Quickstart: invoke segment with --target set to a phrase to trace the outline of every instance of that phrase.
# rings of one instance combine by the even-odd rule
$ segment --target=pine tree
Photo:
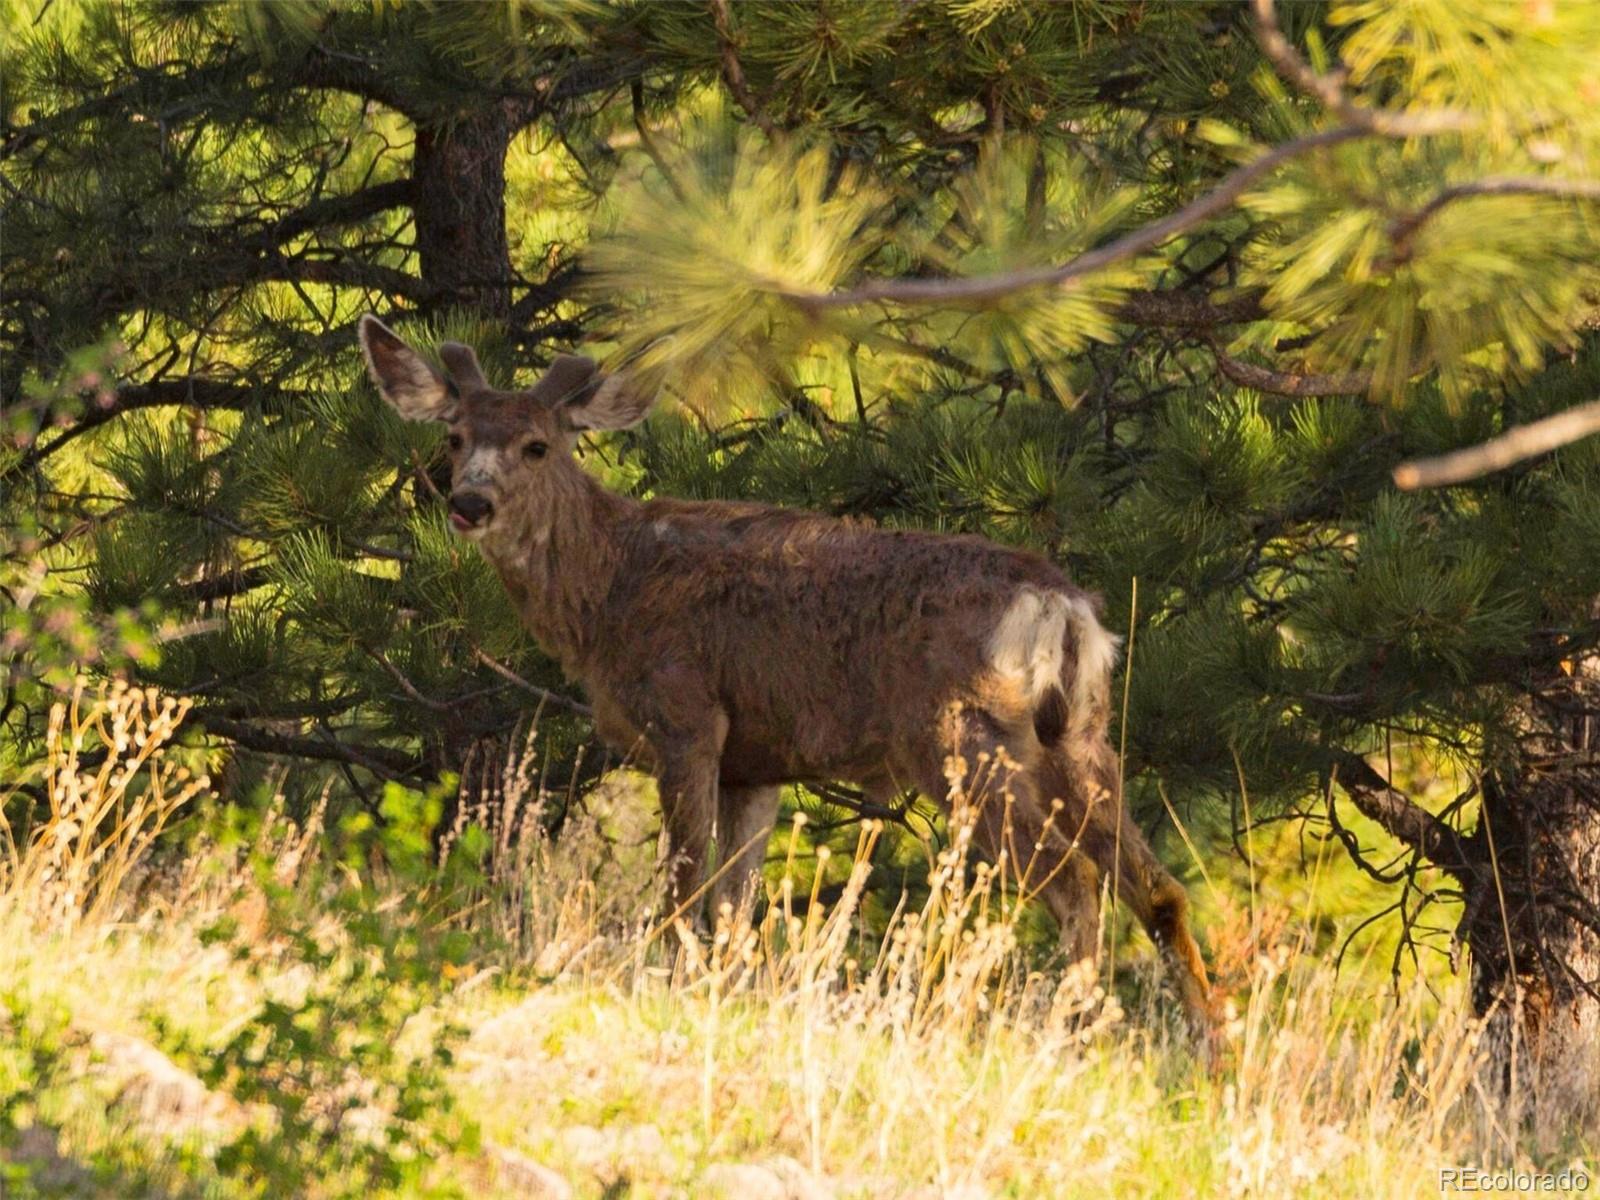
[[[157,600],[172,618],[208,622],[131,669],[174,690],[201,694],[204,727],[244,748],[334,758],[352,783],[459,768],[476,743],[505,741],[538,698],[483,663],[479,650],[537,688],[560,690],[559,673],[514,637],[496,588],[438,521],[436,445],[388,419],[358,376],[349,323],[366,306],[420,335],[475,341],[501,379],[528,379],[551,350],[582,340],[655,380],[680,406],[595,457],[614,481],[648,493],[766,498],[899,524],[968,529],[1047,551],[1104,594],[1110,623],[1134,641],[1125,732],[1129,794],[1150,826],[1300,812],[1392,887],[1405,919],[1456,893],[1478,1006],[1490,1017],[1505,1069],[1568,1115],[1592,1101],[1600,995],[1600,782],[1595,776],[1600,450],[1592,441],[1442,490],[1398,492],[1392,472],[1596,398],[1594,161],[1600,29],[1580,7],[1425,0],[1271,5],[716,0],[609,6],[104,6],[46,26],[12,49],[4,99],[6,397],[35,435],[0,460],[8,504],[47,514],[25,563],[86,572],[96,614]],[[1439,812],[1404,793],[1389,767],[1393,747],[1454,765],[1472,786]],[[1385,864],[1340,821],[1353,806],[1388,832],[1401,856]],[[79,347],[125,342],[114,387]]]
[[[589,109],[632,70],[628,52],[604,49],[553,6],[424,7],[153,3],[15,8],[5,79],[4,401],[13,447],[0,457],[0,483],[17,536],[6,547],[11,595],[29,600],[12,614],[6,721],[20,740],[38,731],[39,640],[83,598],[91,616],[121,613],[167,630],[159,654],[141,645],[144,680],[198,700],[191,722],[242,751],[339,768],[341,781],[370,803],[372,778],[424,780],[471,765],[488,779],[536,710],[549,752],[570,766],[585,730],[557,672],[519,637],[497,580],[447,532],[437,495],[447,479],[435,432],[401,426],[369,389],[352,349],[355,319],[372,309],[426,341],[450,335],[483,344],[503,372],[535,370],[583,327],[563,220],[524,215],[508,224],[507,198],[538,205],[542,183],[527,173],[508,182],[505,166],[514,137],[588,137]],[[80,659],[97,626],[93,619],[63,652]]]
[[[1488,1017],[1505,1085],[1567,1116],[1592,1108],[1600,1009],[1600,780],[1594,775],[1599,577],[1590,562],[1600,448],[1583,443],[1510,473],[1407,496],[1390,481],[1439,471],[1409,465],[1561,412],[1592,430],[1600,386],[1593,178],[1596,27],[1577,11],[1417,3],[1285,7],[1198,6],[949,4],[898,14],[886,6],[831,6],[716,5],[721,77],[756,137],[725,138],[635,186],[614,239],[592,255],[637,302],[622,350],[687,395],[818,397],[830,420],[770,427],[733,445],[648,446],[646,480],[666,490],[767,495],[888,521],[954,526],[1049,549],[1105,593],[1115,626],[1138,634],[1126,723],[1131,788],[1160,823],[1169,797],[1194,813],[1287,811],[1324,824],[1367,871],[1393,886],[1403,921],[1451,895],[1464,901],[1449,951],[1470,950],[1475,1004]],[[1457,768],[1471,786],[1440,812],[1403,793],[1389,769],[1395,745]],[[1395,838],[1400,855],[1385,864],[1339,820],[1351,805]],[[675,46],[688,41],[693,15],[669,8],[652,31]],[[835,169],[809,169],[821,144]]]

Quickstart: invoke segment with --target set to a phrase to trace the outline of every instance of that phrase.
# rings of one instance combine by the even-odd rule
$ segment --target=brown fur
[[[604,490],[571,457],[578,431],[634,424],[649,406],[615,377],[599,385],[588,361],[565,358],[530,392],[489,391],[464,346],[445,349],[460,395],[372,318],[361,329],[372,372],[391,403],[408,415],[446,420],[461,444],[452,451],[457,494],[468,488],[493,505],[492,516],[469,532],[503,581],[529,630],[592,699],[601,735],[623,751],[642,750],[657,776],[674,861],[671,896],[686,901],[702,883],[713,838],[740,856],[737,875],[758,868],[782,783],[850,780],[877,794],[911,787],[944,800],[949,763],[965,764],[968,789],[985,792],[975,832],[983,852],[1023,870],[1058,920],[1073,958],[1095,956],[1101,874],[1109,874],[1167,957],[1188,1011],[1203,1020],[1207,988],[1204,968],[1186,921],[1186,897],[1123,814],[1115,759],[1106,737],[1111,643],[1095,621],[1090,600],[1050,561],[974,537],[883,530],[759,504],[630,499]],[[1020,667],[1004,671],[996,640],[1008,620],[1018,632]],[[523,453],[531,441],[549,446],[537,460]],[[1060,642],[1028,640],[1060,628]],[[1055,673],[1036,679],[1034,660]]]

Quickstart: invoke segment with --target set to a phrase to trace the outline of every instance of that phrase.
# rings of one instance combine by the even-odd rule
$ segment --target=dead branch
[[[1433,865],[1457,875],[1473,871],[1461,834],[1394,787],[1358,754],[1345,754],[1336,763],[1334,779],[1345,791],[1359,810],[1407,847],[1419,854]]]
[[[1475,446],[1444,455],[1404,462],[1393,470],[1395,485],[1403,490],[1450,485],[1472,480],[1535,456],[1554,450],[1600,431],[1600,399],[1580,405],[1546,418],[1516,427],[1497,437]]]

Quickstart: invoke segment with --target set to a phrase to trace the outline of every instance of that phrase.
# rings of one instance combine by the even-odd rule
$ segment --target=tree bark
[[[1473,1001],[1487,1021],[1487,1043],[1497,1084],[1537,1132],[1552,1134],[1600,1114],[1600,656],[1588,655],[1543,678],[1525,707],[1517,760],[1485,776],[1481,826],[1473,842],[1478,862],[1469,887],[1463,924],[1465,940],[1471,952]]]
[[[491,102],[437,125],[417,125],[412,163],[412,196],[419,267],[424,287],[445,304],[472,309],[502,325],[510,324],[512,268],[506,229],[505,163],[510,141],[520,123],[509,104]],[[459,774],[457,793],[449,798],[432,835],[436,855],[445,852],[466,818],[488,826],[501,816],[505,799],[504,766],[519,713],[508,707],[505,732],[490,734],[467,729],[463,722],[445,719],[427,754],[436,770]],[[432,477],[435,491],[448,491],[447,475]]]
[[[512,270],[506,233],[505,160],[517,123],[515,115],[505,103],[493,103],[438,126],[417,126],[412,164],[415,239],[423,281],[434,293],[502,320],[510,315]]]

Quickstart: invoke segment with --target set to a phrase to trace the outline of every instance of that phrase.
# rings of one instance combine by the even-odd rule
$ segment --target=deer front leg
[[[717,760],[713,757],[663,755],[658,780],[667,844],[667,912],[683,908],[683,915],[698,924],[704,900],[696,894],[704,883],[707,858],[717,810]]]
[[[754,899],[760,886],[760,874],[765,861],[767,843],[776,821],[782,791],[776,786],[736,786],[721,784],[719,790],[716,837],[720,862],[717,878],[712,888],[713,918],[725,901],[737,909]]]

